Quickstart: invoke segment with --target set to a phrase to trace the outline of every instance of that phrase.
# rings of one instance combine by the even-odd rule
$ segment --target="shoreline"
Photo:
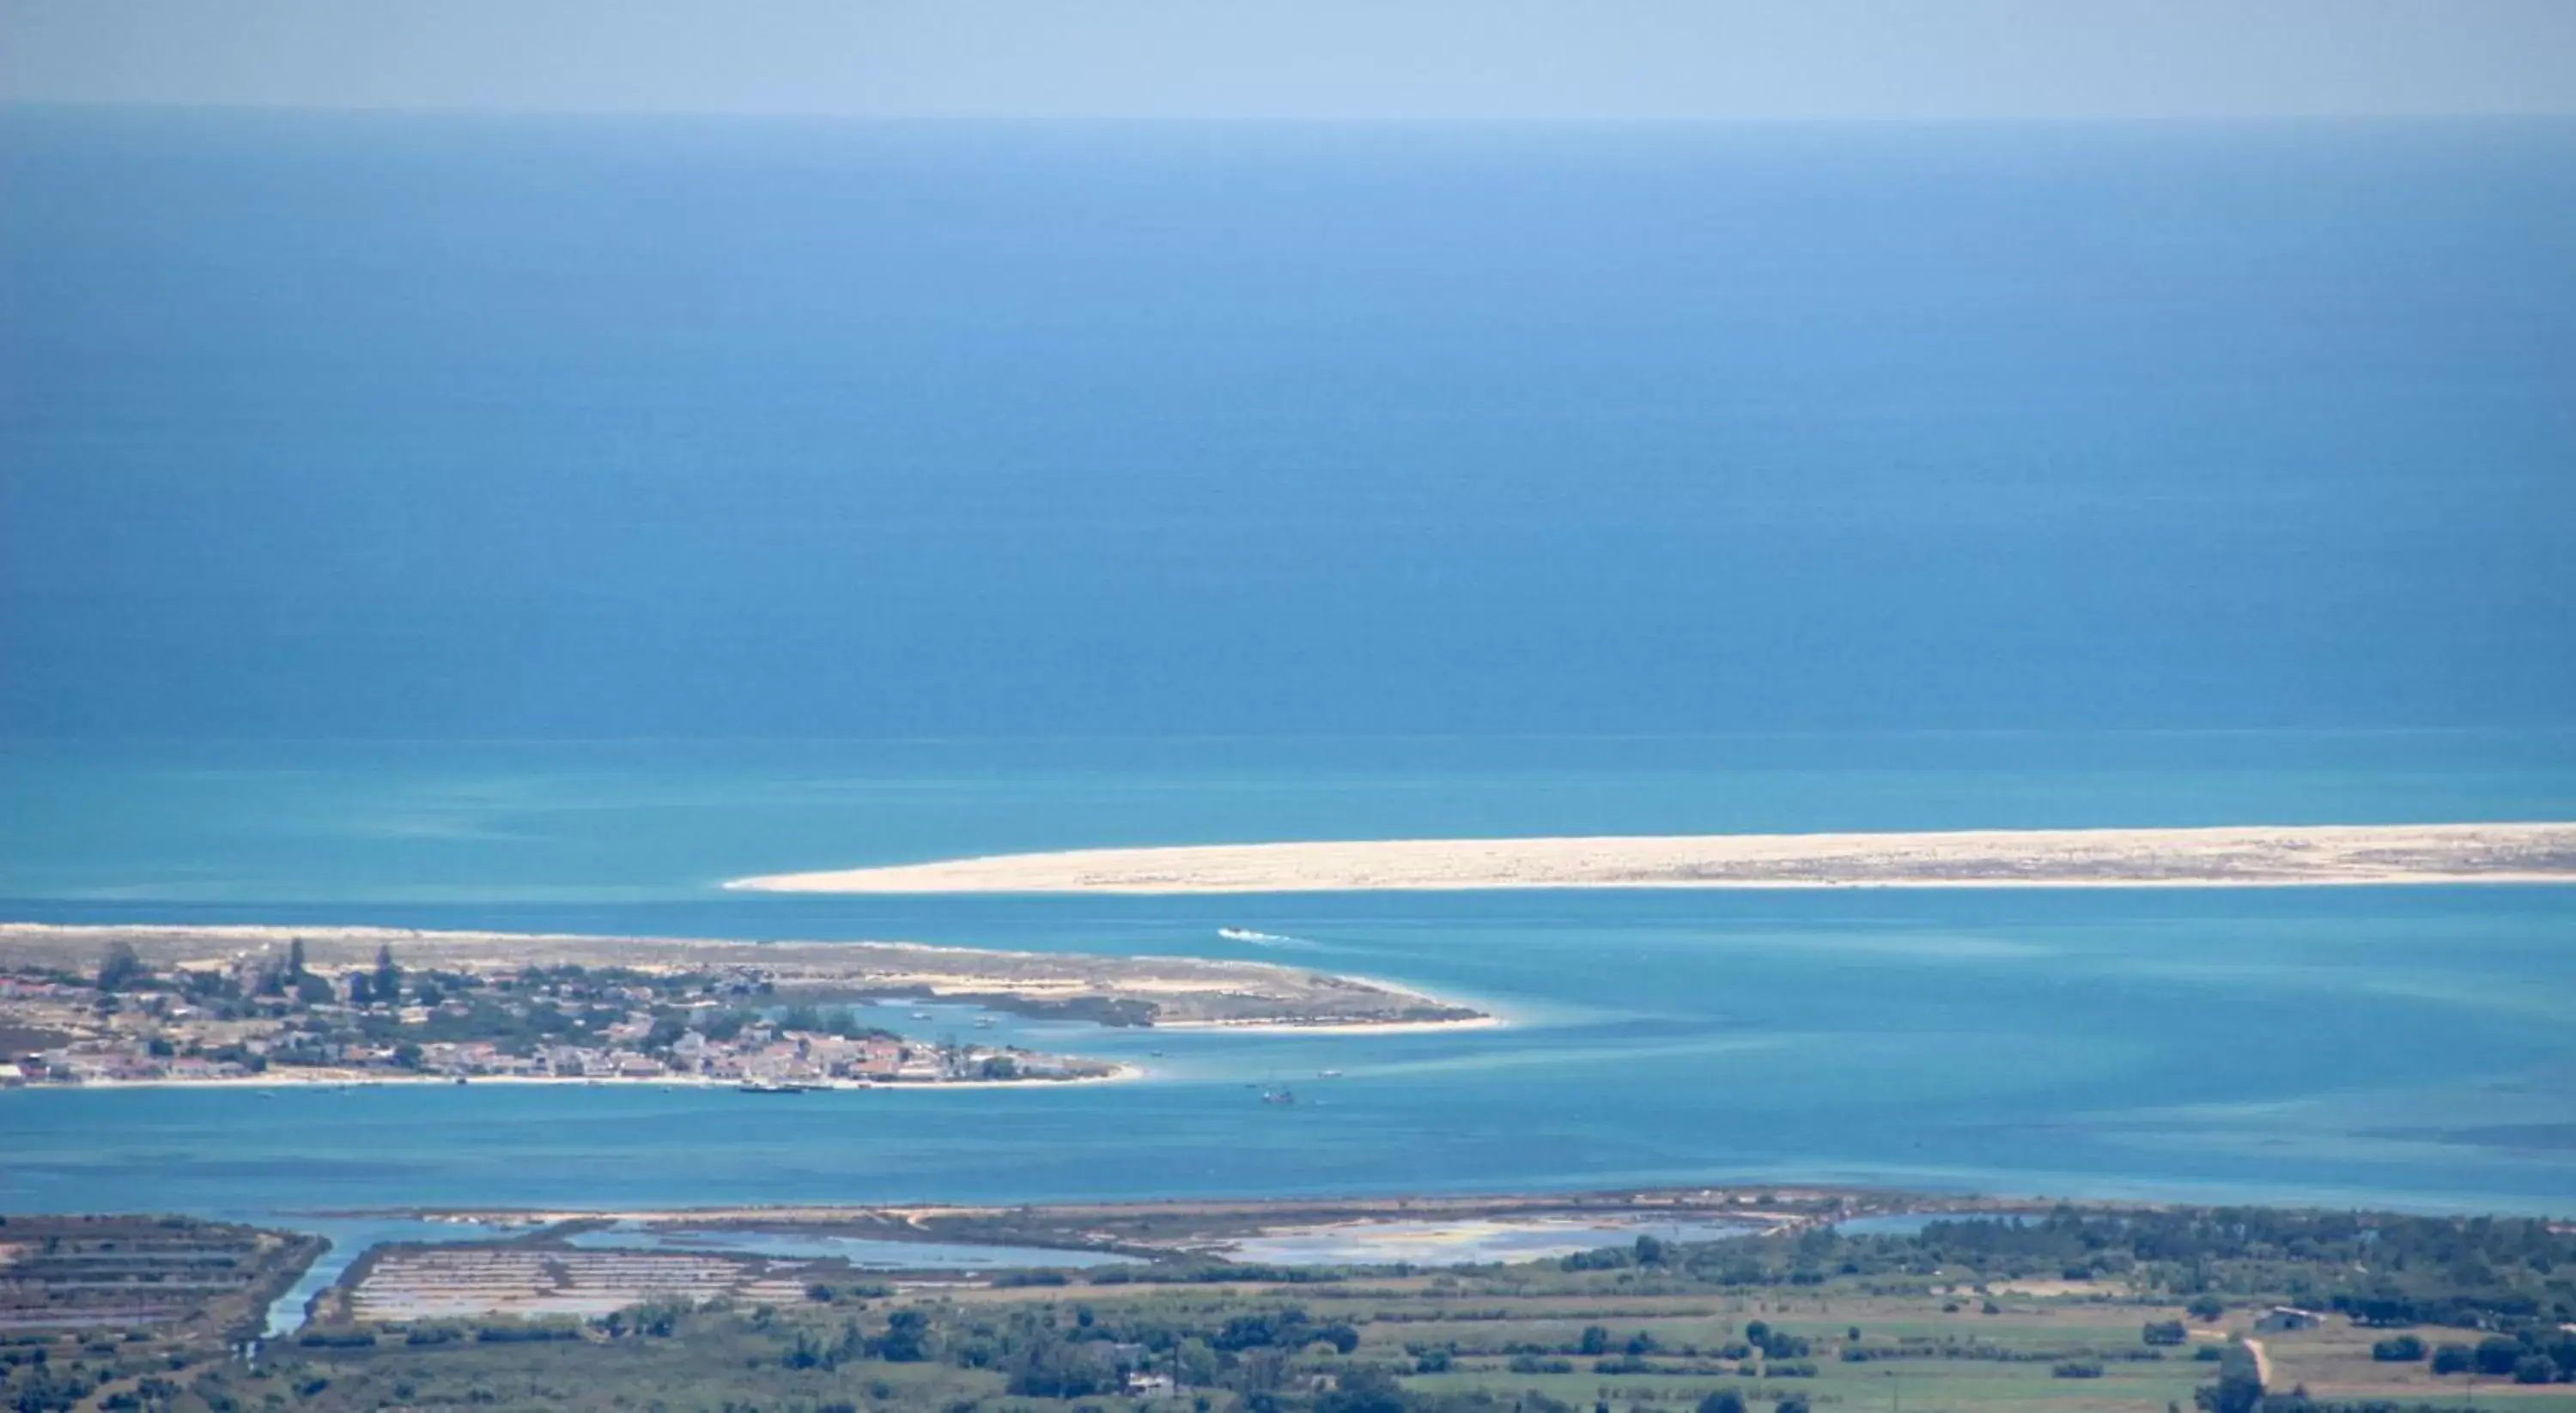
[[[378,1207],[305,1206],[267,1210],[258,1221],[407,1219],[430,1223],[542,1228],[573,1222],[626,1222],[694,1229],[716,1226],[806,1226],[843,1223],[883,1224],[869,1234],[892,1240],[976,1242],[936,1227],[941,1222],[1020,1216],[1084,1222],[1128,1217],[1292,1221],[1302,1224],[1427,1220],[1549,1220],[1614,1216],[1681,1218],[1719,1216],[1767,1225],[1804,1221],[1848,1222],[1890,1218],[2040,1214],[2069,1203],[2098,1210],[2144,1212],[2243,1206],[2289,1211],[2384,1211],[2426,1216],[2516,1215],[2576,1231],[2576,1204],[2487,1203],[2432,1205],[2346,1193],[2248,1195],[2177,1191],[2167,1195],[1924,1188],[1862,1182],[1757,1182],[1740,1179],[1637,1187],[1518,1188],[1498,1192],[1436,1188],[1378,1191],[982,1202],[893,1201],[664,1204],[595,1207],[399,1203]]]
[[[993,1219],[1087,1222],[1123,1220],[1285,1222],[1304,1227],[1428,1221],[1518,1223],[1625,1218],[1672,1221],[1719,1219],[1758,1227],[1928,1213],[2041,1211],[2059,1198],[1969,1193],[1949,1194],[1845,1184],[1728,1183],[1617,1189],[1524,1190],[1500,1192],[1449,1191],[1014,1203],[893,1202],[744,1204],[578,1208],[555,1205],[524,1207],[410,1204],[387,1207],[308,1209],[278,1215],[333,1220],[395,1219],[540,1229],[574,1223],[617,1222],[684,1230],[861,1225],[880,1240],[1012,1244],[1016,1241],[984,1241],[942,1224]],[[2106,1201],[2100,1205],[2140,1209],[2176,1204]]]
[[[636,1089],[647,1088],[741,1091],[743,1081],[683,1075],[632,1078],[510,1075],[470,1076],[463,1082],[446,1075],[335,1075],[328,1077],[277,1077],[262,1075],[211,1078],[96,1079],[70,1083],[38,1082],[15,1086],[0,1093],[69,1092],[159,1089],[316,1089],[336,1091],[380,1087],[419,1087],[462,1088],[542,1086]],[[1106,1074],[1011,1080],[902,1081],[896,1082],[838,1080],[799,1085],[795,1092],[875,1091],[880,1092],[985,1089],[1047,1089],[1138,1081],[1152,1077],[1148,1067],[1119,1061]]]
[[[2576,822],[2504,822],[2459,824],[2236,826],[2173,828],[1356,840],[1108,848],[973,857],[933,862],[752,876],[724,882],[736,892],[875,895],[986,894],[1215,895],[1332,892],[1612,889],[2126,888],[2576,884]]]
[[[1491,1013],[1451,1020],[1365,1021],[1345,1023],[1282,1021],[1183,1021],[1158,1023],[1152,1030],[1325,1036],[1332,1035],[1388,1035],[1500,1029],[1510,1024],[1502,1015]]]

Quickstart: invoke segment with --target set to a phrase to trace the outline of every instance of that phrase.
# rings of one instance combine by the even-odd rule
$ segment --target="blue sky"
[[[507,112],[788,113],[879,117],[1546,121],[2173,119],[2576,114],[2576,3],[2563,0],[1588,0],[1089,0],[139,0],[0,0],[0,93],[12,102],[197,104]]]

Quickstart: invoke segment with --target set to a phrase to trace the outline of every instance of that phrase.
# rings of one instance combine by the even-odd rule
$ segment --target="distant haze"
[[[476,737],[1661,733],[1809,730],[2576,726],[2576,436],[2576,123],[1588,129],[924,125],[22,110],[0,126],[0,733]]]
[[[1310,0],[1299,4],[1149,0],[1060,5],[1033,0],[784,0],[726,5],[697,0],[269,0],[0,0],[0,96],[18,103],[226,105],[461,111],[849,115],[854,117],[1553,121],[2199,119],[2567,114],[2576,110],[2576,6],[2549,0],[2125,0],[2083,4],[2054,0],[1765,0],[1761,3]]]

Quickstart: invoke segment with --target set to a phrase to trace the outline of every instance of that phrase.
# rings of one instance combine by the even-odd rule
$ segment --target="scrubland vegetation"
[[[2209,1409],[2216,1413],[2359,1413],[2363,1410],[2505,1406],[2526,1413],[2575,1408],[2576,1236],[2543,1222],[2232,1209],[2060,1210],[2025,1217],[1937,1219],[1913,1234],[1844,1235],[1829,1227],[1684,1245],[1654,1240],[1532,1263],[1423,1271],[1395,1268],[1310,1271],[1293,1283],[1207,1261],[947,1282],[817,1279],[787,1299],[658,1299],[591,1319],[452,1318],[374,1323],[331,1317],[247,1360],[199,1356],[182,1365],[166,1339],[23,1333],[1,1356],[17,1408],[70,1408],[83,1378],[89,1406],[207,1410],[427,1407],[762,1410],[1242,1409],[1297,1413],[1592,1409],[1783,1413],[1828,1409]],[[2316,1313],[2315,1327],[2276,1329],[2281,1305]]]

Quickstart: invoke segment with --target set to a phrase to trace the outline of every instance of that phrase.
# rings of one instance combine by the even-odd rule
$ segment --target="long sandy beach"
[[[2479,823],[2475,824],[2242,826],[2190,828],[1333,841],[1108,849],[992,856],[906,865],[770,875],[731,880],[726,887],[746,891],[869,894],[1002,893],[1194,894],[1561,888],[1687,888],[2227,886],[2576,882],[2576,823]]]

